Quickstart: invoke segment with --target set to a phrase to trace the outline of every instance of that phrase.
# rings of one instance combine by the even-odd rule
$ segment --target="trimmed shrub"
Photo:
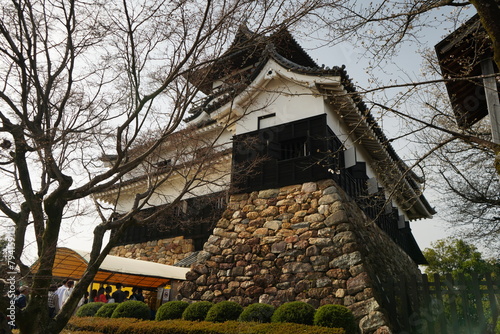
[[[347,334],[356,334],[356,325],[354,317],[351,311],[347,307],[340,305],[322,305],[316,312],[314,318],[314,325],[318,326],[340,328],[344,328]]]
[[[93,302],[82,305],[79,309],[78,309],[75,315],[78,317],[93,317],[96,313],[105,303],[101,302]]]
[[[72,331],[64,329],[59,333],[62,334],[103,334],[102,332],[90,331]],[[14,331],[13,333],[19,333],[15,331]]]
[[[117,319],[108,318],[86,317],[82,318],[72,317],[69,321],[65,328],[71,330],[90,331],[94,331],[104,333],[116,333],[120,327],[130,327],[134,323],[141,320],[129,318],[115,318]]]
[[[107,303],[103,305],[102,306],[95,314],[96,317],[99,317],[110,318],[115,309],[117,308],[119,304],[117,303]]]
[[[284,322],[301,324],[312,325],[314,317],[315,311],[314,307],[304,302],[298,301],[294,301],[283,304],[277,308],[272,317],[272,322]]]
[[[239,318],[239,321],[248,322],[252,321],[254,322],[267,323],[271,322],[271,318],[274,312],[275,308],[270,305],[262,303],[256,303],[248,306],[244,309]]]
[[[160,306],[156,313],[155,320],[158,321],[166,320],[181,319],[184,311],[189,305],[189,303],[184,301],[170,301]]]
[[[111,318],[133,318],[145,320],[149,320],[151,315],[150,314],[150,310],[148,306],[144,302],[138,301],[126,301],[119,304],[113,312]]]
[[[242,322],[230,321],[222,323],[199,322],[195,322],[183,320],[158,321],[142,321],[130,318],[126,319],[93,318],[87,317],[82,318],[72,317],[66,328],[75,331],[89,331],[98,333],[119,334],[143,334],[147,333],[164,334],[229,334],[227,333],[280,334],[344,334],[345,330],[339,329],[288,323],[270,323]]]
[[[195,302],[189,305],[184,311],[182,315],[182,319],[192,321],[204,321],[210,308],[214,305],[212,302],[206,301],[201,301],[199,302]]]
[[[212,322],[224,322],[230,320],[237,320],[243,310],[242,306],[235,302],[229,301],[222,301],[212,306],[208,312],[205,320]]]

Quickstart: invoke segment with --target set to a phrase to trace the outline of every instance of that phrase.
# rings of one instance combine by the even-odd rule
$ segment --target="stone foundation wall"
[[[184,258],[190,253],[194,251],[194,247],[192,239],[186,239],[182,236],[177,237],[152,241],[141,243],[114,247],[110,252],[110,255],[119,256],[134,259],[149,261],[169,265],[173,265]]]
[[[289,301],[299,300],[307,302],[316,307],[326,304],[342,304],[352,310],[359,324],[361,333],[384,332],[390,325],[387,314],[382,307],[383,292],[380,287],[384,280],[390,277],[419,275],[418,266],[344,194],[332,180],[317,182],[232,196],[226,210],[198,258],[198,263],[192,267],[180,289],[181,296],[186,300],[205,300],[216,302],[227,300],[235,301],[243,305],[260,302],[277,306]]]

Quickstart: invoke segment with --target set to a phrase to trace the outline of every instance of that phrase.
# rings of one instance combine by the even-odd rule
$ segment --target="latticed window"
[[[225,209],[226,205],[226,200],[225,196],[221,196],[216,199],[216,203],[215,208],[220,209]]]
[[[309,156],[309,150],[306,138],[294,138],[294,139],[286,141],[280,143],[281,147],[281,160],[284,160]]]
[[[187,213],[188,205],[187,201],[181,201],[173,208],[174,212],[174,215],[177,216],[177,217]]]

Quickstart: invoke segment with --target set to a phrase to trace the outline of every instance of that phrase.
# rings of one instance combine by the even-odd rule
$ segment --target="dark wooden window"
[[[304,136],[303,138],[297,138],[290,140],[284,141],[280,143],[281,160],[285,160],[309,156],[309,150],[307,140]]]
[[[187,239],[192,239],[196,250],[202,250],[203,245],[211,234],[216,223],[220,218],[225,208],[225,193],[217,193],[206,196],[203,196],[182,201],[177,205],[168,209],[164,212],[154,221],[144,225],[135,225],[128,228],[117,244],[122,245],[138,243],[162,239],[172,238],[178,236],[183,236]],[[156,210],[161,210],[167,207],[161,206],[143,210],[138,215],[148,216]]]
[[[173,207],[173,212],[174,216],[179,217],[180,217],[186,214],[188,209],[188,202],[186,201],[182,201]]]
[[[235,137],[233,147],[233,185],[236,192],[252,191],[324,179],[329,177],[329,166],[331,159],[328,158],[332,133],[329,129],[326,122],[326,115],[320,115],[301,120],[263,129]],[[260,161],[258,167],[251,162]]]

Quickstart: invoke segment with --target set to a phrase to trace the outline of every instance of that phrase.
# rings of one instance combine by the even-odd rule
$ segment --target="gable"
[[[280,29],[268,36],[261,34],[257,34],[249,30],[245,25],[241,25],[238,30],[230,47],[219,57],[210,64],[199,69],[189,74],[188,80],[206,94],[212,94],[215,82],[229,83],[242,82],[252,77],[256,71],[257,72],[262,61],[269,58],[269,49],[272,48],[279,54],[291,61],[305,67],[317,67],[317,65],[295,40],[291,34],[285,29]]]

